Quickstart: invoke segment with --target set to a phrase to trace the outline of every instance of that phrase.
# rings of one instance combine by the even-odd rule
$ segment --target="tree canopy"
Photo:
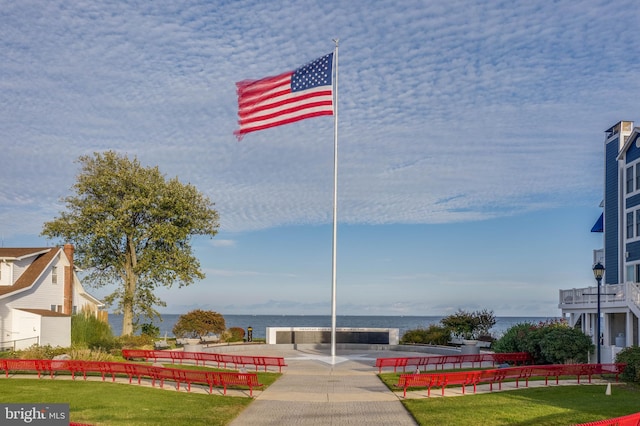
[[[197,279],[205,278],[198,260],[192,253],[191,240],[193,236],[202,235],[213,237],[217,233],[219,216],[211,201],[190,184],[183,184],[176,178],[166,179],[157,167],[143,167],[136,158],[132,160],[112,151],[79,157],[81,170],[73,187],[74,194],[63,199],[67,209],[53,220],[44,224],[42,234],[50,238],[60,238],[75,245],[76,264],[89,272],[85,279],[89,285],[97,287],[118,283],[117,289],[104,300],[109,304],[115,304],[118,312],[123,314],[122,335],[132,334],[134,325],[140,317],[159,317],[154,307],[167,305],[153,293],[157,286],[172,287],[175,283],[180,287],[191,284]]]
[[[226,326],[224,318],[221,314],[213,311],[194,310],[180,316],[177,321],[172,330],[173,334],[179,338],[186,337],[203,339],[201,337],[211,334],[219,334],[226,330]]]

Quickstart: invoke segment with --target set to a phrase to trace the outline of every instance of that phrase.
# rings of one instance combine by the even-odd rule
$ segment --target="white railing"
[[[619,305],[635,304],[640,310],[640,289],[636,283],[624,283],[626,284],[605,285],[600,286],[600,304]],[[559,302],[561,306],[565,305],[597,305],[598,299],[598,290],[597,286],[577,289],[560,290],[560,298]]]

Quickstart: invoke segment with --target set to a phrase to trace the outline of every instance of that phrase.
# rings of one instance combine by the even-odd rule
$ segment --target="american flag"
[[[317,116],[333,115],[333,97],[332,78],[333,52],[292,71],[286,72],[277,76],[267,77],[257,80],[247,80],[236,83],[238,98],[238,112],[240,128],[234,132],[239,141],[246,134],[252,132],[290,123]]]

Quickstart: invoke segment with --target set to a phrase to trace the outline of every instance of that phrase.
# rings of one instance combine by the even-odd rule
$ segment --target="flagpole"
[[[334,39],[335,46],[334,51],[335,76],[334,91],[334,183],[333,206],[333,235],[332,258],[332,300],[331,329],[331,356],[336,357],[336,304],[337,286],[336,282],[337,238],[337,199],[338,159],[338,45],[339,39]]]

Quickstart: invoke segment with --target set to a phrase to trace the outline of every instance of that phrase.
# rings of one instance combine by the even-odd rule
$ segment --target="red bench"
[[[194,361],[196,365],[201,365],[205,366],[207,362],[216,363],[218,367],[227,368],[227,365],[232,364],[236,369],[240,367],[245,368],[249,365],[255,366],[256,372],[261,366],[266,372],[269,366],[278,367],[280,373],[282,368],[287,366],[283,357],[273,357],[242,355],[233,355],[203,352],[166,351],[156,350],[141,350],[123,349],[122,354],[125,359],[141,359],[156,362],[160,359],[171,359],[172,363],[178,361],[181,365],[184,360]]]
[[[625,416],[609,419],[602,420],[576,425],[577,426],[637,426],[640,422],[640,412],[636,413]]]
[[[479,381],[480,371],[469,371],[465,372],[438,373],[424,374],[409,374],[400,376],[397,386],[403,388],[403,397],[406,397],[406,392],[409,387],[427,387],[428,397],[430,396],[431,388],[436,387],[441,387],[442,391],[442,396],[444,396],[444,392],[447,385],[460,385],[462,388],[462,393],[465,393],[466,386],[471,385],[474,387],[474,394],[476,390],[476,386]]]
[[[477,384],[486,383],[490,385],[490,391],[493,391],[493,385],[497,383],[502,390],[502,383],[507,380],[514,380],[518,389],[520,380],[525,380],[527,388],[529,383],[529,379],[533,377],[544,377],[547,386],[549,377],[555,377],[557,385],[561,376],[567,376],[576,377],[579,385],[581,377],[587,376],[590,384],[593,374],[615,374],[616,382],[627,364],[584,364],[523,366],[485,370],[476,370],[465,372],[431,373],[421,374],[401,374],[396,387],[402,388],[405,398],[407,389],[411,387],[426,387],[428,398],[432,387],[441,387],[443,396],[446,385],[461,385],[463,395],[467,385],[473,385],[475,394]]]
[[[176,389],[179,390],[182,383],[187,384],[187,390],[191,391],[191,383],[200,383],[209,386],[209,394],[213,393],[213,387],[222,387],[225,396],[229,386],[245,386],[249,388],[250,396],[253,397],[253,389],[264,387],[259,383],[257,373],[221,372],[177,369],[158,367],[143,364],[73,360],[36,360],[14,359],[0,359],[0,368],[4,370],[7,378],[10,371],[15,372],[23,371],[27,373],[38,372],[38,378],[41,378],[42,373],[48,373],[52,379],[55,371],[62,371],[71,373],[73,379],[80,375],[86,380],[88,374],[95,373],[101,375],[103,382],[108,374],[114,382],[117,375],[128,377],[130,385],[136,377],[139,385],[144,377],[150,379],[154,388],[157,380],[163,388],[166,380],[170,380],[176,382]]]
[[[407,367],[414,367],[418,368],[433,365],[437,371],[439,366],[443,370],[446,364],[451,364],[453,368],[461,368],[464,363],[471,363],[474,369],[477,362],[480,368],[484,362],[490,362],[493,366],[509,362],[516,364],[526,364],[531,363],[532,359],[528,353],[524,352],[522,353],[503,353],[497,354],[493,353],[454,355],[435,356],[413,357],[377,358],[375,366],[378,367],[380,374],[383,367],[393,367],[395,373],[401,366],[404,373]]]

